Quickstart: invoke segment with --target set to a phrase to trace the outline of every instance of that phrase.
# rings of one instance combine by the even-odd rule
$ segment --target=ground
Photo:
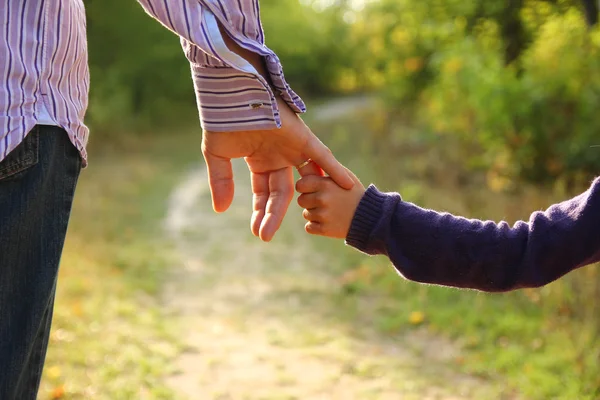
[[[175,373],[169,379],[169,383],[176,392],[188,399],[382,399],[474,399],[497,398],[497,383],[456,372],[455,362],[461,358],[461,350],[458,345],[429,333],[426,329],[415,329],[400,336],[387,337],[375,328],[370,317],[376,304],[367,296],[357,296],[352,312],[356,320],[350,325],[339,315],[351,312],[341,305],[340,278],[327,268],[331,257],[318,251],[314,240],[304,232],[300,210],[294,202],[284,225],[273,242],[266,244],[251,235],[249,229],[251,198],[247,169],[243,163],[235,162],[236,197],[232,206],[225,214],[215,214],[212,210],[204,165],[193,168],[172,193],[165,225],[169,237],[175,242],[181,265],[171,270],[162,298],[184,336],[185,350],[176,361]],[[334,107],[338,116],[341,109],[365,106],[364,101],[351,101]],[[331,246],[344,246],[341,242],[332,242]]]

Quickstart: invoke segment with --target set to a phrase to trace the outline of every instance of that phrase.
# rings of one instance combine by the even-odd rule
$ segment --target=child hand
[[[339,187],[331,178],[317,175],[308,175],[301,178],[296,184],[296,190],[301,194],[298,199],[298,204],[304,209],[303,216],[308,222],[305,226],[306,233],[345,239],[349,231],[356,208],[365,192],[365,188],[356,176],[348,170],[349,175],[353,178],[355,185],[350,191]]]

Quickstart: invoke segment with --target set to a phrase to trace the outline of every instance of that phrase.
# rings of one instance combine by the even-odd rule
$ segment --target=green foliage
[[[453,132],[464,141],[476,141],[483,151],[478,157],[484,167],[492,169],[499,177],[520,178],[537,182],[560,179],[583,181],[600,168],[600,154],[592,147],[597,141],[600,124],[595,111],[600,104],[600,81],[596,72],[599,65],[597,31],[588,32],[580,14],[570,11],[563,15],[552,15],[541,27],[536,38],[520,58],[521,67],[505,66],[501,54],[490,44],[498,41],[485,34],[450,45],[435,58],[435,67],[441,73],[421,97],[428,105],[421,109],[424,121],[434,121],[433,129],[440,132]]]
[[[600,166],[600,150],[596,149],[600,124],[595,112],[600,105],[599,61],[600,29],[588,27],[578,2],[529,0],[501,3],[463,2],[418,2],[406,1],[382,1],[371,7],[356,27],[375,44],[367,47],[373,65],[379,65],[383,90],[392,107],[410,111],[410,122],[416,122],[424,131],[453,137],[462,144],[467,164],[489,170],[490,184],[497,189],[508,189],[520,181],[582,183],[597,173]],[[369,73],[368,65],[363,71]]]
[[[319,11],[296,0],[262,0],[261,5],[261,19],[265,30],[267,46],[277,53],[285,68],[286,79],[291,83],[294,89],[305,95],[326,95],[338,91],[355,89],[356,85],[345,83],[348,67],[352,66],[352,51],[356,49],[349,40],[351,26],[343,22],[344,7],[334,7]]]
[[[149,18],[135,1],[107,0],[86,0],[88,20],[88,37],[90,52],[91,94],[88,122],[91,126],[106,133],[114,130],[123,131],[135,128],[142,129],[148,128],[162,122],[172,127],[183,112],[193,107],[194,96],[191,81],[190,68],[184,57],[177,37]]]

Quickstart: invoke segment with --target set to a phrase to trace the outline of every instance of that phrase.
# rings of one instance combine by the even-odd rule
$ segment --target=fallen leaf
[[[56,400],[60,399],[64,397],[65,393],[64,385],[61,385],[54,388],[51,394],[51,398],[52,400]]]
[[[76,316],[82,316],[83,312],[83,308],[81,304],[81,302],[77,301],[78,302],[74,302],[71,307],[72,313]]]
[[[409,322],[413,325],[418,325],[422,324],[425,320],[425,315],[423,312],[419,311],[415,311],[410,314],[409,318]]]

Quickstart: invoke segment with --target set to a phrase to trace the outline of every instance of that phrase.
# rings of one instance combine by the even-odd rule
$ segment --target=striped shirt
[[[89,80],[87,53],[85,8],[82,0],[0,0],[0,162],[4,159],[25,137],[36,124],[47,123],[63,127],[87,164],[86,146],[89,130],[83,122],[88,102]],[[296,112],[305,112],[305,105],[286,83],[279,58],[265,45],[258,0],[138,0],[149,14],[179,36],[185,55],[189,59],[203,129],[213,131],[232,131],[276,128],[281,126],[275,95],[269,84],[247,61],[228,49],[219,30],[218,21],[231,38],[242,47],[264,57],[273,86],[280,96]]]

